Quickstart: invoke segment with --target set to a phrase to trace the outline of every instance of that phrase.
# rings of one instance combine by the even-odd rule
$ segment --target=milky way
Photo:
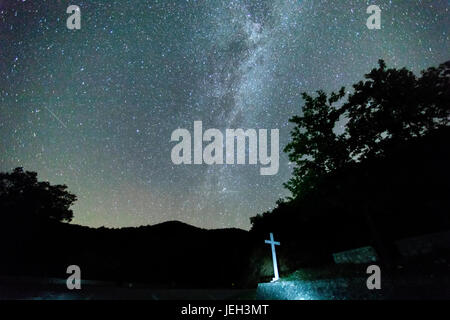
[[[279,174],[272,176],[260,176],[259,166],[243,165],[212,166],[204,165],[173,165],[170,156],[173,145],[170,141],[171,132],[178,128],[192,129],[194,120],[202,120],[204,128],[229,128],[280,129],[280,148],[288,142],[291,126],[287,119],[301,112],[301,92],[322,89],[328,92],[357,82],[383,58],[391,67],[407,67],[416,72],[450,59],[449,20],[450,1],[375,1],[382,8],[382,30],[369,30],[366,26],[368,1],[273,0],[223,1],[71,1],[81,8],[81,30],[67,30],[66,25],[68,3],[61,1],[0,1],[0,170],[6,171],[18,166],[38,172],[40,178],[55,183],[65,183],[79,198],[74,208],[74,223],[92,226],[120,227],[152,224],[175,219],[206,228],[232,227],[249,228],[249,218],[273,207],[277,199],[289,195],[282,185],[289,179],[292,169],[285,154],[281,154]]]

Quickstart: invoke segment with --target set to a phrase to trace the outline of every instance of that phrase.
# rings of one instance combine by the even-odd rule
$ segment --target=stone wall
[[[450,232],[442,232],[440,233],[435,233],[396,241],[395,244],[400,254],[405,257],[417,256],[419,255],[428,254],[440,250],[450,250]],[[378,258],[374,248],[369,246],[359,248],[336,253],[333,254],[333,259],[336,264],[344,264],[346,263],[361,264],[377,262]]]
[[[377,261],[377,255],[373,247],[369,246],[346,251],[335,253],[333,255],[334,262],[337,264],[352,263],[356,264],[371,263]]]
[[[396,245],[401,255],[406,257],[415,256],[423,254],[428,254],[438,250],[450,250],[450,232],[442,232],[438,233],[429,234],[417,237],[404,239],[402,240],[396,241]]]

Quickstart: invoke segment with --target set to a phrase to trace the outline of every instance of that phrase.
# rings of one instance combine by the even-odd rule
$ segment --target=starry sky
[[[356,83],[383,58],[390,67],[408,67],[415,72],[450,60],[450,0],[411,0],[385,1],[346,0],[340,1],[308,0],[149,0],[73,0],[0,0],[0,171],[8,171],[18,166],[38,172],[40,179],[67,185],[79,198],[74,207],[74,223],[96,227],[117,227],[153,224],[169,220],[178,220],[205,228],[237,227],[246,229],[250,227],[249,217],[273,208],[277,199],[288,195],[282,184],[290,178],[292,167],[281,150],[289,140],[289,117],[301,113],[301,92],[322,89],[328,92]],[[173,165],[170,156],[174,143],[170,141],[171,133],[179,127],[192,131],[195,120],[201,120],[205,128],[280,129],[280,169],[276,176],[260,176],[259,165]],[[373,3],[382,8],[382,30],[368,30],[366,8]],[[71,4],[81,7],[81,30],[67,30],[67,7]]]

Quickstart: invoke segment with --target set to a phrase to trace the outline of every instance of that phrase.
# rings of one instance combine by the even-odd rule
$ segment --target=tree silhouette
[[[70,207],[76,200],[76,196],[67,191],[67,185],[52,185],[48,182],[44,182],[38,181],[36,172],[25,171],[20,167],[14,169],[11,173],[0,173],[0,210],[4,216],[1,218],[13,221],[42,220],[50,220],[64,222],[70,222],[73,217],[73,213]]]
[[[347,102],[343,103],[339,101],[345,97],[345,88],[328,96],[322,91],[318,91],[315,98],[303,92],[304,101],[303,115],[294,117],[289,120],[296,125],[291,133],[292,140],[285,148],[291,162],[296,164],[292,177],[285,185],[292,193],[293,199],[314,188],[320,178],[328,173],[338,170],[350,164],[358,163],[366,159],[383,157],[392,146],[401,144],[449,125],[450,119],[450,60],[436,68],[430,68],[419,78],[406,69],[387,69],[384,60],[379,60],[379,67],[365,76],[366,80],[353,85],[354,92],[348,96]],[[343,131],[339,126],[344,127]]]
[[[289,159],[297,165],[294,169],[293,176],[285,185],[291,192],[294,198],[300,196],[303,191],[312,190],[321,176],[342,166],[347,160],[347,152],[344,138],[336,134],[334,128],[337,122],[343,113],[343,109],[335,108],[333,105],[341,99],[345,94],[344,87],[337,93],[332,93],[329,99],[323,91],[317,91],[318,96],[314,98],[306,93],[302,93],[305,103],[302,116],[295,116],[289,120],[296,125],[291,133],[292,141],[285,147],[285,152],[289,153]]]

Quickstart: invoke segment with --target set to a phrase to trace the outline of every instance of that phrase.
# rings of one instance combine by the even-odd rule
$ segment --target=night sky
[[[41,180],[65,184],[79,197],[74,209],[74,223],[91,226],[123,227],[153,224],[169,220],[178,220],[205,228],[237,227],[247,229],[251,226],[248,218],[272,208],[278,198],[289,195],[282,185],[289,179],[292,168],[282,150],[289,140],[290,117],[301,112],[301,92],[322,89],[328,92],[357,82],[383,58],[390,67],[408,67],[415,72],[450,60],[450,2],[445,0],[402,1],[232,0],[88,1],[0,0],[0,171],[8,171],[19,166],[38,173]],[[280,129],[280,169],[276,176],[260,176],[260,165],[173,165],[171,159],[171,132],[178,128],[186,128],[192,132],[194,120],[202,120],[204,129],[247,128]],[[382,8],[382,30],[368,30],[366,9],[373,3]],[[71,4],[81,7],[81,30],[67,30],[67,7]]]

